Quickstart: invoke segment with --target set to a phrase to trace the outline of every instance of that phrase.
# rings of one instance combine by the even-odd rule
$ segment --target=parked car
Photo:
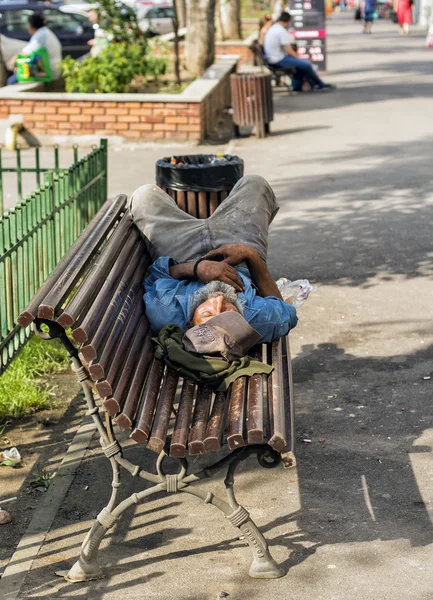
[[[59,10],[63,12],[84,15],[82,16],[87,16],[89,11],[98,7],[98,3],[89,3],[88,0],[67,0],[63,3],[58,5]]]
[[[58,37],[62,45],[63,56],[70,55],[76,59],[89,51],[88,41],[94,37],[94,29],[87,17],[79,14],[71,14],[62,12],[54,5],[48,6],[40,2],[0,2],[0,34],[10,38],[27,41],[31,38],[27,30],[27,24],[29,15],[35,12],[43,14],[46,20],[47,25]]]
[[[154,35],[160,35],[172,32],[173,30],[173,10],[172,5],[167,4],[149,5],[141,5],[137,4],[135,7],[139,23],[140,29],[145,32],[148,32]]]

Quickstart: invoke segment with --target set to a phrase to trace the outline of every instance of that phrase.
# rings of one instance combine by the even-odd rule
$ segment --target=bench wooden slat
[[[38,311],[40,306],[48,295],[50,295],[53,288],[65,272],[67,268],[70,268],[71,263],[75,264],[79,260],[86,262],[92,253],[104,240],[105,236],[121,213],[125,208],[127,199],[125,195],[119,195],[114,201],[108,200],[101,208],[91,222],[76,240],[69,250],[56,266],[51,274],[32,299],[18,318],[18,322],[22,327],[26,327],[31,324],[38,315]],[[65,298],[69,293],[71,289],[67,289]]]
[[[116,418],[117,425],[123,430],[131,428],[133,420],[142,392],[147,372],[153,356],[153,351],[150,337],[147,337],[144,347],[140,353],[133,377],[129,388],[127,397],[122,409],[122,411]]]
[[[118,256],[129,234],[134,236],[137,240],[137,233],[130,216],[127,212],[119,223],[115,230],[104,247],[100,255],[96,260],[90,269],[85,279],[79,287],[76,293],[56,321],[66,329],[73,326],[80,313],[85,310],[91,305],[97,294],[100,288],[100,281],[104,282],[109,273],[115,264]]]
[[[89,340],[105,315],[105,311],[121,282],[125,277],[125,272],[127,268],[132,263],[136,266],[142,258],[143,252],[143,246],[137,243],[138,239],[135,236],[131,235],[126,242],[116,262],[99,291],[91,307],[91,310],[84,314],[75,325],[71,335],[77,343],[82,344]]]
[[[140,261],[139,254],[135,253],[132,260],[131,260],[119,282],[113,296],[108,300],[108,304],[103,317],[98,323],[94,317],[93,306],[89,311],[88,315],[81,325],[80,329],[85,331],[89,343],[81,348],[81,352],[87,361],[93,360],[102,352],[104,340],[107,339],[109,332],[116,321],[117,317],[125,303],[127,308],[130,301],[129,297],[135,297],[137,291],[141,288],[146,268],[146,263],[142,260]]]
[[[109,211],[104,214],[92,235],[86,237],[77,248],[75,253],[65,266],[61,275],[57,278],[55,283],[51,288],[39,306],[38,311],[38,317],[45,319],[54,319],[56,310],[60,307],[82,275],[85,270],[91,261],[94,254],[106,239],[107,232],[111,229],[125,207],[125,197],[119,196],[114,202]]]
[[[286,430],[288,436],[287,445],[284,451],[287,451],[291,453],[291,460],[295,461],[296,446],[295,423],[295,409],[293,395],[293,388],[292,367],[290,351],[289,339],[287,335],[282,341],[283,362],[284,402],[285,406]]]
[[[208,386],[200,386],[198,389],[190,433],[188,443],[188,451],[190,455],[197,455],[205,453],[204,444],[204,439],[206,431],[208,417],[209,417],[212,395],[212,389]]]
[[[248,443],[250,444],[263,443],[264,439],[263,405],[263,375],[257,374],[250,378],[248,386],[249,393],[248,396]]]
[[[264,376],[261,374],[256,374],[249,379],[248,388],[248,444],[263,443],[264,439],[264,398],[263,394]],[[252,357],[258,360],[263,360],[263,349],[261,345],[258,349],[255,348],[251,353]]]
[[[117,348],[109,369],[104,380],[98,382],[96,385],[99,395],[103,398],[109,397],[113,394],[114,384],[118,380],[120,373],[127,369],[128,361],[128,356],[131,363],[135,360],[136,352],[139,352],[143,345],[145,336],[149,334],[149,324],[146,316],[142,314],[137,323],[132,317],[127,322],[121,339]],[[128,352],[134,347],[134,353]]]
[[[142,302],[142,288],[139,284],[136,289],[131,289],[127,299],[118,315],[105,344],[102,352],[98,354],[97,360],[90,365],[89,370],[91,377],[95,382],[104,378],[109,371],[116,352],[124,333],[128,331],[128,324],[132,323],[136,326],[143,312],[141,304]],[[128,306],[128,297],[130,300],[130,306]]]
[[[147,445],[148,449],[159,454],[163,450],[166,440],[169,422],[172,410],[179,377],[177,373],[167,369],[167,372],[163,384],[158,402],[150,438]]]
[[[170,456],[173,456],[181,458],[185,457],[189,429],[191,421],[195,390],[196,386],[191,380],[184,379],[182,389],[179,400],[176,419],[170,447]]]
[[[111,397],[104,399],[104,405],[112,416],[119,413],[125,403],[130,383],[136,364],[138,354],[141,352],[144,346],[148,329],[144,317],[136,330],[131,347],[127,355],[125,362],[120,371],[119,375],[115,380],[111,380],[111,371],[108,375],[108,381],[114,390]]]
[[[208,422],[204,442],[204,446],[205,452],[216,451],[221,448],[221,442],[224,428],[228,395],[226,392],[216,392],[213,404],[211,415]]]
[[[286,435],[285,413],[284,398],[284,393],[282,377],[282,345],[280,340],[272,343],[271,353],[274,370],[268,377],[268,384],[267,386],[268,394],[269,422],[270,428],[268,444],[280,453],[285,447],[287,442]]]
[[[227,442],[231,450],[244,446],[245,446],[245,441],[243,436],[244,422],[247,381],[247,377],[240,377],[235,380],[231,387],[230,400],[228,416]]]
[[[138,411],[135,427],[131,434],[131,438],[135,440],[137,443],[144,444],[148,438],[159,393],[162,378],[164,370],[164,364],[159,360],[154,359],[150,369],[143,397],[143,401]]]

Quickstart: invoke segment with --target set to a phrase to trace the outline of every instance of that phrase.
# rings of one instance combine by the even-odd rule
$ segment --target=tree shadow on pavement
[[[380,82],[375,78],[369,81],[355,80],[346,82],[335,91],[330,93],[304,93],[294,97],[274,96],[274,103],[276,112],[281,115],[333,109],[346,107],[359,104],[363,106],[373,103],[382,102],[390,99],[413,98],[431,98],[433,91],[433,82],[417,82],[416,86],[412,81],[405,84],[400,81],[392,80],[387,83],[386,79]]]
[[[355,145],[351,151],[330,153],[324,157],[311,155],[310,160],[329,165],[329,170],[323,174],[296,177],[296,159],[291,164],[292,176],[272,183],[280,206],[280,213],[269,230],[269,250],[274,276],[289,275],[293,279],[307,277],[314,281],[339,285],[368,286],[374,276],[386,280],[397,273],[409,279],[419,276],[432,277],[433,243],[430,226],[433,221],[433,171],[428,167],[432,138],[428,137],[409,144]]]

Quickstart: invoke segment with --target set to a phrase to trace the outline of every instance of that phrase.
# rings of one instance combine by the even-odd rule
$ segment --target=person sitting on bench
[[[137,189],[132,196],[129,204],[132,217],[139,230],[144,234],[147,247],[154,262],[147,273],[144,298],[148,318],[153,331],[158,334],[167,324],[175,324],[185,329],[202,324],[219,315],[236,312],[259,334],[256,342],[268,343],[278,339],[297,325],[296,307],[284,301],[266,266],[268,243],[268,228],[279,208],[270,185],[261,176],[245,176],[237,182],[227,199],[206,219],[195,218],[181,210],[170,196],[155,185],[146,185]]]
[[[324,82],[318,75],[309,61],[305,59],[298,58],[296,51],[293,47],[296,42],[294,36],[290,34],[288,30],[291,24],[292,16],[287,12],[283,12],[276,23],[269,28],[265,36],[264,43],[264,51],[266,59],[269,65],[274,68],[285,69],[295,69],[295,73],[292,77],[292,85],[293,91],[302,92],[304,80],[308,82],[312,88],[321,91],[329,91],[337,88],[335,86]]]

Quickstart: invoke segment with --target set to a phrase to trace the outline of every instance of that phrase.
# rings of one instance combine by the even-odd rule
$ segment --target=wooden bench
[[[265,540],[245,509],[237,503],[233,489],[235,469],[239,463],[254,453],[262,467],[274,467],[281,463],[287,467],[294,465],[294,420],[289,343],[287,337],[267,346],[255,347],[251,353],[276,367],[269,377],[260,374],[236,380],[227,393],[213,393],[211,389],[181,378],[153,357],[152,336],[142,300],[144,275],[151,262],[144,241],[132,221],[126,205],[126,197],[122,195],[106,203],[64,257],[18,319],[23,328],[33,323],[37,334],[44,339],[60,338],[67,350],[99,434],[103,451],[111,463],[113,472],[112,491],[109,502],[101,511],[83,543],[80,557],[65,577],[70,581],[83,581],[102,577],[102,571],[97,562],[97,553],[102,538],[127,508],[160,491],[189,493],[220,509],[234,526],[238,527],[251,547],[253,559],[249,575],[261,578],[279,577],[285,573],[271,557]],[[129,431],[131,438],[155,454],[157,474],[150,473],[126,459],[116,438],[114,423],[119,429]],[[154,484],[117,504],[121,467],[131,474]],[[227,501],[200,489],[196,484],[224,468],[228,468],[225,482]],[[215,462],[197,473],[189,473],[188,457],[214,452]],[[181,462],[178,475],[166,474],[163,461],[168,454]],[[231,452],[218,453],[224,447]]]
[[[287,69],[276,67],[269,64],[266,59],[261,45],[256,40],[250,48],[254,56],[255,62],[256,65],[261,67],[261,69],[267,68],[270,72],[275,82],[275,85],[278,87],[282,85],[291,90],[292,88],[291,77],[294,73],[295,70],[287,68]],[[288,76],[290,79],[290,84],[285,80]]]

